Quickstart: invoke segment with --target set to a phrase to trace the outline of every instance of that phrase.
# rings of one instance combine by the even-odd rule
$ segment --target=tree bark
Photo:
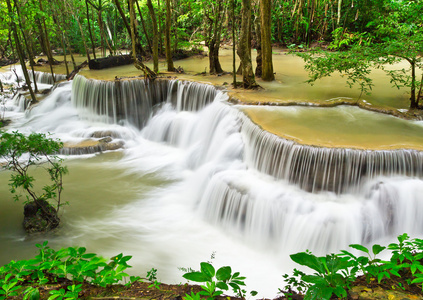
[[[256,83],[252,65],[251,56],[251,41],[250,36],[251,28],[251,0],[242,0],[241,26],[241,30],[239,43],[237,52],[239,56],[241,61],[243,81],[243,88],[249,89],[258,87],[257,83]]]
[[[89,11],[88,0],[85,0],[86,8],[86,12],[88,25],[88,29],[91,42],[92,49],[93,53],[94,59],[96,59],[95,46],[95,45],[91,28],[91,25],[89,15]]]
[[[260,0],[261,29],[261,39],[262,61],[262,80],[267,81],[273,81],[275,78],[273,68],[272,54],[271,35],[271,0]]]
[[[36,17],[36,23],[39,30],[41,40],[43,44],[43,49],[48,59],[49,64],[51,73],[53,78],[53,82],[55,82],[53,67],[54,61],[52,54],[46,26],[44,17],[40,18]],[[39,5],[40,11],[43,11],[42,0],[39,0]],[[36,5],[34,0],[33,4]]]
[[[210,27],[208,44],[209,50],[209,60],[210,74],[218,74],[224,72],[221,66],[219,59],[219,53],[221,37],[221,33],[223,21],[223,13],[222,15],[223,9],[222,0],[218,0],[214,9],[213,15],[208,17],[209,21],[209,25]]]
[[[236,44],[235,25],[235,6],[236,0],[232,0],[232,30],[233,50],[232,54],[233,56],[233,66],[232,64],[233,72],[233,86],[236,90],[237,86],[236,77]]]
[[[152,48],[152,44],[149,35],[148,36],[147,32],[144,19],[138,1],[134,2],[136,3],[137,9],[140,17],[141,23],[143,30],[144,33],[146,38],[148,47],[151,54],[153,52]]]
[[[27,30],[25,30],[25,25],[20,12],[20,8],[16,0],[14,0],[14,4],[17,12],[18,18],[18,23],[21,30],[24,43],[25,47],[27,51],[30,65],[33,77],[34,91],[36,93],[38,93],[38,89],[36,80],[35,76],[34,61],[33,57],[34,57],[28,38]]]
[[[409,61],[411,65],[412,76],[411,81],[410,101],[410,108],[413,109],[419,108],[418,107],[418,99],[416,99],[416,86],[415,82],[416,78],[416,63],[413,59],[413,61]]]
[[[162,17],[160,5],[161,0],[157,0],[158,10],[158,20],[159,38],[159,55],[163,55],[164,54],[163,49],[163,36],[162,21]]]
[[[134,1],[136,0],[129,0],[130,20],[131,31],[132,49],[132,54],[134,62],[134,66],[138,69],[144,72],[144,75],[149,79],[150,79],[154,80],[157,76],[155,72],[151,71],[148,67],[143,64],[140,58],[140,53],[137,53],[136,39],[135,34],[136,33],[135,28],[135,18]]]
[[[165,37],[165,49],[167,65],[167,70],[172,72],[175,70],[172,57],[171,44],[170,38],[171,26],[171,13],[170,0],[166,0],[166,16]]]
[[[18,54],[23,73],[31,96],[32,101],[36,102],[36,98],[33,90],[31,86],[31,81],[29,77],[25,62],[24,55],[21,47],[17,28],[16,23],[12,21],[10,25],[10,28],[12,28],[13,34],[14,36],[16,49]],[[14,15],[14,12],[11,5],[10,0],[6,0],[8,11],[10,15]]]
[[[147,7],[148,7],[152,23],[153,31],[153,44],[152,48],[153,58],[153,68],[156,73],[159,71],[158,63],[159,39],[159,34],[158,29],[156,16],[153,5],[151,0],[147,0]]]
[[[257,78],[261,78],[262,74],[262,43],[261,26],[261,22],[260,15],[261,9],[260,4],[260,0],[256,0],[254,4],[255,7],[254,12],[254,25],[256,40],[256,51],[257,49],[256,64],[255,75]]]

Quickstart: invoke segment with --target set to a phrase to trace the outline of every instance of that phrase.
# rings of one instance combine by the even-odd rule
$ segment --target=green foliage
[[[420,96],[415,93],[420,87],[422,82],[416,78],[416,71],[423,68],[423,59],[420,55],[423,51],[423,29],[417,16],[423,14],[423,1],[410,2],[403,0],[399,1],[387,1],[382,5],[386,15],[367,22],[367,28],[373,28],[372,32],[348,32],[347,28],[339,27],[332,32],[333,40],[328,48],[338,52],[318,51],[313,51],[309,53],[295,53],[306,61],[305,69],[310,72],[310,84],[318,79],[332,75],[335,71],[346,77],[347,84],[351,87],[357,84],[362,92],[368,93],[372,89],[373,83],[369,75],[373,68],[383,69],[390,77],[390,81],[395,88],[406,87],[410,88],[410,108],[417,108]],[[386,66],[395,64],[405,59],[409,64],[409,68],[396,69],[392,70]]]
[[[284,275],[287,284],[284,291],[280,291],[289,297],[290,293],[295,290],[299,292],[305,292],[305,299],[330,299],[334,294],[339,298],[346,298],[348,290],[358,274],[363,274],[368,282],[376,279],[379,283],[394,276],[402,277],[406,274],[412,278],[407,281],[407,285],[419,284],[422,289],[423,277],[423,239],[415,239],[411,240],[407,234],[398,235],[398,243],[392,243],[387,247],[376,244],[369,249],[362,245],[356,244],[349,245],[350,247],[366,254],[365,256],[357,256],[343,249],[340,254],[332,254],[322,257],[318,257],[309,252],[302,252],[291,255],[291,259],[297,263],[312,269],[316,273],[309,275],[294,268],[293,276]],[[389,261],[384,261],[376,256],[386,249],[390,250],[392,254]],[[399,285],[399,288],[404,289],[404,286]]]
[[[57,215],[60,207],[65,203],[61,203],[62,182],[62,178],[68,171],[66,167],[62,166],[63,160],[54,155],[64,146],[62,142],[47,137],[47,135],[42,133],[32,133],[27,136],[17,131],[11,133],[0,131],[0,156],[7,161],[5,168],[12,171],[10,182],[9,184],[11,193],[14,194],[15,201],[19,200],[22,196],[23,191],[26,198],[25,203],[33,201],[46,200],[54,203]],[[45,192],[41,195],[37,194],[37,190],[35,184],[35,178],[30,173],[30,168],[34,166],[39,166],[44,168],[49,176],[51,183],[43,186],[42,189]]]
[[[230,266],[225,266],[220,268],[216,271],[212,264],[203,261],[200,265],[200,271],[193,271],[185,273],[183,277],[188,280],[196,282],[203,282],[206,284],[201,285],[202,291],[196,294],[187,295],[183,298],[186,300],[196,300],[203,296],[207,299],[214,299],[218,296],[223,294],[223,291],[228,291],[231,287],[235,293],[242,297],[246,292],[241,288],[245,285],[244,281],[247,277],[240,276],[239,272],[232,273],[232,270]],[[257,294],[254,290],[251,294]]]
[[[149,288],[151,288],[153,287],[159,290],[160,290],[160,284],[161,284],[157,279],[157,270],[156,268],[152,268],[151,270],[147,272],[147,279],[153,284],[149,285]]]
[[[109,261],[92,253],[86,253],[86,248],[82,247],[73,247],[63,248],[57,251],[49,247],[47,241],[42,244],[35,245],[39,250],[39,254],[30,260],[12,261],[8,264],[0,267],[0,299],[4,299],[8,297],[24,294],[24,299],[39,299],[39,292],[36,286],[56,282],[60,278],[66,278],[71,280],[73,284],[64,289],[50,291],[50,295],[49,299],[77,299],[79,294],[82,290],[82,284],[76,284],[86,282],[104,287],[108,287],[121,281],[128,276],[124,271],[130,267],[127,263],[131,257],[120,254],[113,257]],[[131,277],[130,282],[136,281],[140,277]]]
[[[293,261],[297,263],[308,267],[317,272],[312,275],[302,275],[301,280],[309,284],[310,284],[305,295],[305,299],[330,299],[334,293],[338,298],[346,298],[347,294],[346,290],[354,279],[352,276],[349,276],[348,267],[348,261],[339,256],[333,254],[322,257],[318,257],[309,252],[299,252],[301,253],[294,254],[290,256]]]

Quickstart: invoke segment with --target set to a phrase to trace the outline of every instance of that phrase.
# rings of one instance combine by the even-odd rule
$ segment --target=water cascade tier
[[[249,166],[261,172],[272,176],[277,179],[282,179],[295,184],[303,189],[311,192],[328,191],[338,193],[357,192],[365,182],[381,176],[405,176],[423,178],[423,152],[415,150],[367,150],[340,148],[329,148],[304,145],[285,139],[263,130],[241,112],[240,117],[243,121],[243,136],[246,146],[245,159]]]
[[[73,82],[73,88],[72,101],[74,105],[86,118],[101,117],[104,122],[116,124],[127,122],[141,129],[146,123],[151,115],[155,106],[160,103],[169,102],[173,104],[178,111],[186,110],[189,111],[196,111],[203,108],[215,98],[216,94],[216,90],[210,86],[204,87],[204,85],[192,82],[163,80],[147,81],[142,79],[128,80],[103,81],[88,79],[82,76],[77,75]]]

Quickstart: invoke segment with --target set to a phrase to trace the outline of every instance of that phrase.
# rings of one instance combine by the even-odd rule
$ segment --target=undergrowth
[[[283,275],[286,284],[284,288],[279,290],[287,299],[293,299],[294,295],[302,297],[306,300],[339,298],[346,299],[349,291],[360,276],[369,284],[389,282],[391,289],[407,290],[411,287],[418,288],[422,293],[423,273],[423,239],[411,239],[406,233],[397,237],[397,242],[384,246],[375,244],[370,248],[357,244],[350,245],[356,252],[343,250],[336,254],[330,254],[319,257],[308,251],[296,253],[290,256],[293,261],[314,271],[311,275],[295,268],[292,275]],[[160,283],[157,279],[157,269],[153,268],[148,272],[145,279],[138,276],[129,276],[125,271],[130,267],[127,263],[132,256],[125,256],[121,253],[109,259],[105,259],[93,253],[87,253],[85,247],[73,247],[63,248],[57,251],[49,247],[47,241],[42,244],[35,244],[40,252],[33,258],[28,260],[12,261],[0,268],[0,300],[18,296],[23,299],[35,300],[40,299],[40,287],[50,284],[67,281],[65,288],[50,289],[46,299],[79,299],[84,283],[106,288],[126,282],[127,288],[137,281],[147,280],[151,283],[150,287],[160,290]],[[202,283],[201,291],[183,296],[184,300],[214,299],[231,289],[240,299],[245,299],[247,295],[245,288],[245,277],[238,272],[233,272],[231,266],[224,266],[217,269],[209,262],[201,262],[199,271],[185,269],[184,279]],[[378,257],[383,251],[391,251],[391,256],[389,260],[383,260]],[[258,292],[252,291],[250,295],[255,296]],[[401,280],[392,280],[399,277]]]

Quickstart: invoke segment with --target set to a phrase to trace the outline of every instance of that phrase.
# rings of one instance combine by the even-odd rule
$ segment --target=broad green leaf
[[[376,255],[383,251],[385,248],[386,250],[386,247],[375,244],[375,245],[372,246],[372,251],[374,255]]]
[[[227,284],[224,282],[218,282],[216,285],[216,287],[222,290],[223,290],[227,291],[229,288],[228,284]]]
[[[303,252],[294,254],[290,255],[291,259],[298,264],[306,266],[322,274],[326,272],[324,266],[319,259],[314,255]]]
[[[185,279],[197,282],[204,282],[211,281],[211,278],[205,274],[201,272],[192,272],[188,273],[185,273],[183,276]]]
[[[208,276],[208,277],[212,277],[215,276],[215,269],[211,264],[204,262],[203,262],[200,264],[201,268],[201,272]]]
[[[359,244],[352,244],[348,246],[357,250],[362,251],[369,254],[369,250],[365,247]]]
[[[216,273],[216,276],[217,280],[226,281],[230,279],[232,271],[230,266],[225,266],[220,268],[219,268]]]

